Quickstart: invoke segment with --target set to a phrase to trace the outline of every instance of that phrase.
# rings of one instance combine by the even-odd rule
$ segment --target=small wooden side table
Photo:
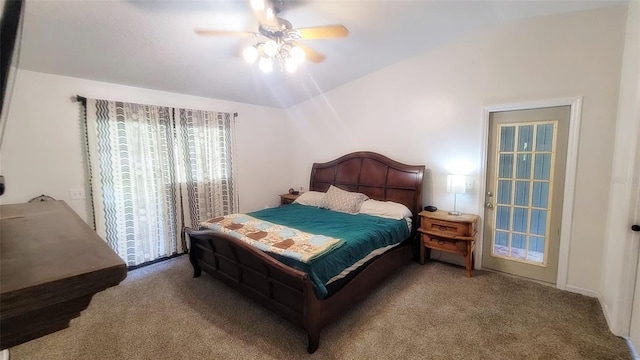
[[[431,212],[424,211],[420,212],[420,226],[418,230],[421,234],[420,260],[421,265],[425,263],[425,257],[429,258],[430,249],[434,249],[447,252],[459,254],[465,256],[466,272],[466,277],[472,277],[473,253],[477,233],[476,226],[478,216],[473,214],[449,215],[447,211],[437,210],[439,211]]]
[[[288,194],[284,194],[280,195],[281,203],[281,205],[284,205],[293,203],[301,194],[301,193],[296,194],[292,194],[286,193]]]

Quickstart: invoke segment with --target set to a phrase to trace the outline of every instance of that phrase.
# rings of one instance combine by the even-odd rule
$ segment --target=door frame
[[[557,278],[556,287],[562,290],[566,290],[567,286],[568,262],[571,239],[571,221],[573,217],[573,208],[575,193],[577,162],[579,142],[579,134],[581,122],[582,96],[511,103],[482,106],[482,133],[480,174],[477,202],[477,213],[485,218],[485,202],[488,142],[490,134],[489,123],[489,117],[492,112],[521,110],[563,106],[571,106],[565,176],[565,181],[563,201]],[[474,267],[478,269],[482,269],[482,259],[484,236],[483,229],[478,229],[479,235]],[[577,288],[570,290],[586,295],[595,296],[591,293],[586,293]]]

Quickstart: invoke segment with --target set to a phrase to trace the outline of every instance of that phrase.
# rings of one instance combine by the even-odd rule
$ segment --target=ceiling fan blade
[[[224,36],[247,37],[254,37],[258,35],[257,33],[244,31],[233,31],[221,30],[199,29],[195,29],[195,32],[200,35],[215,36]]]
[[[259,24],[263,26],[276,29],[280,29],[280,25],[279,21],[277,17],[277,10],[271,0],[248,0],[249,4]]]
[[[325,60],[326,57],[322,54],[298,42],[295,42],[296,45],[302,49],[305,53],[305,58],[310,61],[315,63],[319,63]]]
[[[332,38],[347,37],[349,32],[347,28],[343,25],[326,25],[328,26],[323,26],[300,28],[295,29],[300,33],[302,39],[321,39]]]

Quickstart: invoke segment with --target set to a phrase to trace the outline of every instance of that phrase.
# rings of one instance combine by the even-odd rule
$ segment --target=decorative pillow
[[[325,207],[331,210],[349,213],[357,213],[359,210],[363,202],[369,198],[362,193],[350,192],[343,190],[331,185],[326,194],[324,200],[324,207]]]
[[[412,217],[412,213],[406,206],[402,204],[389,201],[379,201],[370,199],[363,202],[360,208],[359,213],[395,219],[398,220]]]
[[[323,207],[324,203],[325,194],[324,192],[310,191],[302,193],[299,197],[295,199],[293,203],[304,205],[320,207]]]

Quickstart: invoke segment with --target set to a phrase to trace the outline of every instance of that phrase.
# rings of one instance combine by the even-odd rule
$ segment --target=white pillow
[[[362,193],[350,192],[343,190],[331,185],[327,191],[324,200],[324,207],[325,207],[331,210],[349,213],[357,213],[359,210],[363,202],[369,198]]]
[[[310,191],[306,191],[308,192],[303,192],[300,196],[295,199],[293,203],[311,206],[322,207],[324,204],[325,192]]]
[[[379,201],[370,199],[363,202],[360,208],[359,214],[360,213],[394,219],[398,220],[412,217],[412,213],[406,206],[402,204],[389,201]]]

